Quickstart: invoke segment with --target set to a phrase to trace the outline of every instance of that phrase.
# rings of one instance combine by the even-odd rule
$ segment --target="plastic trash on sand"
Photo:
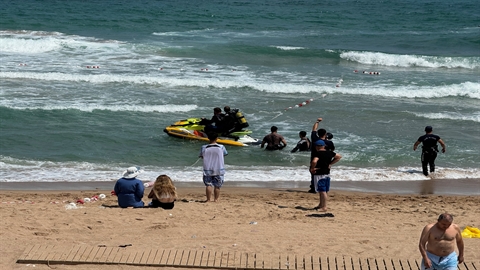
[[[462,237],[467,238],[480,238],[480,229],[474,227],[466,226],[466,227],[462,232]]]

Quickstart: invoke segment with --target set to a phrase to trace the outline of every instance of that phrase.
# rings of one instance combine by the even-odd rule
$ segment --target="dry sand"
[[[156,248],[165,249],[249,252],[267,254],[289,254],[321,256],[347,256],[356,258],[419,259],[418,242],[422,228],[428,223],[435,222],[439,214],[446,212],[453,214],[456,222],[462,229],[466,226],[480,227],[480,196],[438,195],[401,195],[353,192],[333,190],[329,194],[329,212],[335,217],[310,217],[305,215],[319,213],[311,209],[318,204],[318,195],[307,193],[306,189],[223,187],[219,203],[200,203],[205,197],[203,187],[179,187],[179,198],[173,210],[153,209],[123,209],[116,207],[116,198],[110,195],[110,190],[80,191],[46,191],[0,190],[0,212],[2,229],[0,233],[0,269],[33,269],[32,265],[16,264],[17,260],[27,246],[35,244],[75,244],[116,246],[130,244],[127,248],[142,249]],[[35,269],[153,269],[148,267],[89,265],[35,265]],[[465,260],[480,262],[480,239],[465,239]],[[91,197],[103,193],[108,196],[103,200],[84,204],[81,208],[67,210],[65,206],[79,198]]]

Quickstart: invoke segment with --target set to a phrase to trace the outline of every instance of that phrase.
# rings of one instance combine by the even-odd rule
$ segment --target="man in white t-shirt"
[[[212,132],[207,134],[210,142],[206,145],[202,145],[200,152],[199,157],[203,159],[203,181],[206,187],[206,203],[211,201],[212,190],[214,195],[214,202],[217,202],[220,194],[220,189],[224,182],[224,176],[225,172],[224,163],[224,156],[228,155],[226,148],[222,145],[217,143],[218,133]]]

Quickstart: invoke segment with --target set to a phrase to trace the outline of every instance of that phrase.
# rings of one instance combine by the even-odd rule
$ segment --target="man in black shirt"
[[[313,176],[314,182],[314,187],[316,192],[319,193],[319,205],[315,207],[318,211],[327,212],[327,194],[330,188],[330,172],[331,166],[339,161],[343,157],[335,152],[324,149],[326,145],[323,140],[319,140],[314,143],[316,150],[316,152],[311,162],[310,171]]]
[[[429,165],[431,174],[435,171],[435,165],[434,163],[437,156],[438,148],[437,141],[442,147],[442,153],[445,153],[446,149],[446,145],[438,135],[432,134],[433,128],[430,126],[426,126],[425,129],[426,134],[419,137],[417,141],[414,143],[413,150],[415,151],[420,143],[422,143],[422,153],[421,158],[423,174],[428,177],[428,170],[427,166]]]

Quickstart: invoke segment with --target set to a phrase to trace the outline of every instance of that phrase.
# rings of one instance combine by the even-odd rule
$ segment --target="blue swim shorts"
[[[331,180],[329,175],[314,175],[314,181],[315,191],[318,192],[328,192],[330,188],[330,180]]]
[[[213,186],[218,188],[222,187],[222,186],[224,182],[224,177],[223,175],[205,176],[204,174],[203,179],[205,186]]]
[[[424,270],[457,270],[458,261],[458,257],[455,251],[446,256],[441,257],[433,254],[427,251],[426,253],[432,264],[431,268],[425,268],[424,260],[422,258],[421,269]]]

